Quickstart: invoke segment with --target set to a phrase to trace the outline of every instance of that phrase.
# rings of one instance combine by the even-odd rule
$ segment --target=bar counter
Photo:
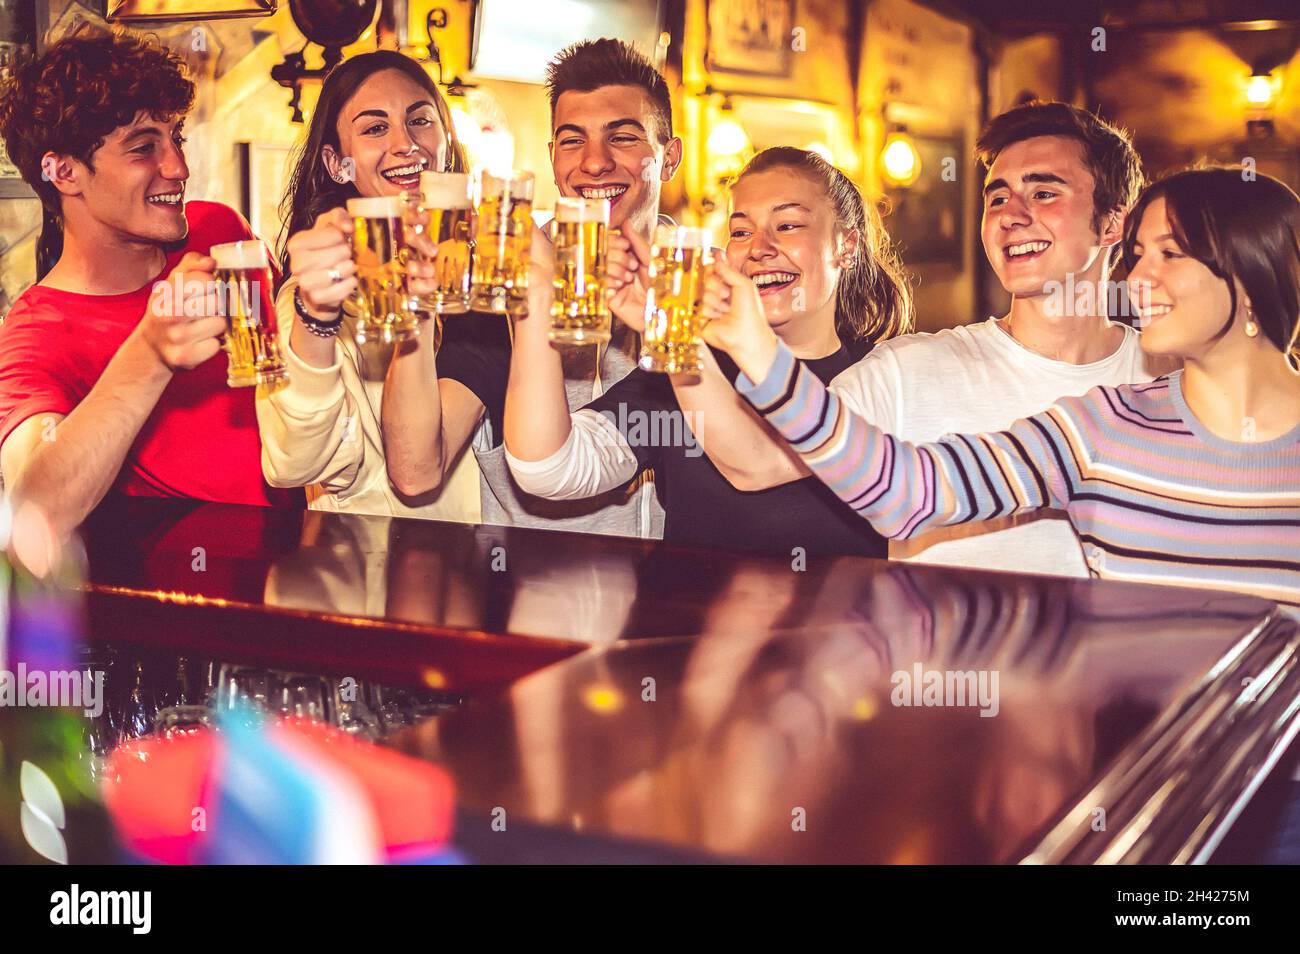
[[[137,735],[165,703],[208,703],[247,670],[287,686],[290,673],[359,681],[376,713],[401,697],[404,716],[372,720],[383,743],[444,765],[456,782],[460,833],[470,856],[490,860],[676,859],[814,862],[1205,862],[1268,777],[1289,770],[1289,746],[1300,726],[1300,627],[1265,600],[1203,591],[936,568],[857,558],[811,559],[799,570],[788,559],[557,532],[136,499],[106,504],[86,524],[87,607],[92,650],[113,654],[109,696],[119,708],[134,704]],[[325,698],[318,714],[341,725],[356,715]]]

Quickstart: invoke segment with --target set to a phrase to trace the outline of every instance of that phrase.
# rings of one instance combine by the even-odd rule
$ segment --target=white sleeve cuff
[[[293,328],[297,320],[292,299],[294,286],[287,283],[277,298],[276,306],[280,343],[284,356],[289,379],[287,386],[274,393],[271,398],[286,408],[301,414],[314,412],[341,402],[345,393],[342,372],[342,350],[337,341],[331,342],[333,349],[333,364],[323,368],[307,364],[293,349],[291,344]]]
[[[515,481],[525,493],[548,499],[581,499],[603,493],[631,480],[641,468],[630,446],[614,424],[605,416],[595,411],[581,410],[570,415],[571,431],[565,442],[555,453],[539,461],[525,461],[514,456],[505,447],[505,458]]]

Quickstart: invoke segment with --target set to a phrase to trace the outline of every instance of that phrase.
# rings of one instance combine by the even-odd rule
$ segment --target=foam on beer
[[[215,260],[217,270],[263,269],[269,266],[267,250],[264,244],[257,240],[247,240],[211,246],[208,254]]]
[[[531,201],[533,197],[534,178],[531,172],[515,171],[500,176],[483,169],[480,180],[480,195],[484,201],[496,197],[508,196],[512,199]]]
[[[432,209],[467,209],[472,207],[472,199],[469,186],[470,176],[465,173],[443,172],[422,172],[420,179],[420,186],[422,199],[425,206]]]
[[[662,248],[699,249],[711,249],[713,245],[711,229],[672,225],[659,225],[656,229],[654,239],[655,246]]]
[[[346,206],[348,215],[354,218],[368,218],[375,219],[398,218],[402,217],[405,199],[401,196],[380,196],[376,197],[363,197],[348,199]]]
[[[559,222],[580,223],[598,222],[607,224],[610,216],[610,203],[608,199],[592,199],[569,197],[561,197],[556,200],[555,221]]]

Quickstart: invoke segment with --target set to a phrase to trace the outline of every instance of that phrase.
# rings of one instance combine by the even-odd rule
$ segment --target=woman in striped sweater
[[[1263,175],[1247,178],[1240,169],[1203,169],[1179,173],[1147,189],[1128,218],[1124,246],[1131,293],[1136,288],[1144,351],[1182,358],[1184,369],[1146,384],[1096,388],[994,434],[948,436],[935,443],[914,446],[891,437],[852,414],[781,345],[765,324],[752,283],[722,264],[707,293],[709,343],[728,351],[743,371],[736,388],[780,431],[817,475],[883,534],[903,539],[923,529],[1045,508],[1066,510],[1094,576],[1247,591],[1300,607],[1300,356],[1297,352],[1297,319],[1300,312],[1300,199],[1282,183]]]

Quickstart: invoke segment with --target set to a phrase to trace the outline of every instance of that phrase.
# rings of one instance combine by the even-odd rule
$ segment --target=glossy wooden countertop
[[[792,572],[788,560],[614,537],[429,521],[136,498],[107,500],[84,526],[92,638],[100,642],[183,651],[207,657],[278,667],[349,673],[395,685],[420,685],[469,694],[503,688],[515,679],[586,648],[625,639],[694,635],[706,629],[720,595],[750,566],[773,570],[799,593],[774,616],[773,594],[760,594],[740,611],[750,625],[787,625],[839,618],[844,609],[816,596],[833,562],[813,560],[807,572]]]
[[[85,525],[92,636],[99,641],[181,649],[215,658],[237,658],[284,667],[305,659],[331,671],[361,671],[370,678],[408,684],[419,666],[430,669],[415,681],[445,689],[474,691],[503,687],[520,676],[591,646],[627,639],[691,636],[714,628],[719,613],[734,615],[735,625],[753,630],[842,621],[858,615],[854,593],[841,584],[880,562],[854,558],[809,559],[806,570],[793,570],[788,559],[603,536],[439,522],[136,498],[106,501]]]
[[[1207,828],[1222,824],[1242,786],[1271,770],[1273,755],[1249,754],[1224,736],[1222,752],[1192,751],[1175,773],[1167,748],[1200,739],[1171,718],[1219,689],[1209,674],[1269,616],[1268,605],[1252,599],[1173,590],[854,562],[833,572],[813,599],[841,608],[841,622],[771,629],[763,623],[786,615],[800,598],[789,574],[742,567],[723,586],[700,636],[621,643],[590,651],[521,680],[497,700],[473,703],[399,735],[393,743],[447,766],[459,782],[461,803],[485,824],[505,818],[506,830],[478,837],[506,853],[512,819],[530,826],[661,844],[711,857],[783,862],[924,863],[1007,863],[1033,858],[1052,827],[1062,826],[1055,860],[1092,860],[1164,838],[1151,860],[1213,849]],[[929,673],[997,673],[996,714],[983,716],[979,705],[901,706],[899,693],[919,668],[923,684]],[[1152,773],[1174,797],[1207,779],[1221,789],[1215,803],[1158,813],[1126,761],[1138,761],[1153,752]],[[1275,658],[1295,659],[1295,627],[1273,618],[1271,635],[1245,672],[1264,672]],[[1252,718],[1228,707],[1218,723]],[[1219,765],[1219,757],[1241,751],[1240,765]],[[1283,688],[1295,699],[1300,683],[1292,674]],[[1230,693],[1241,672],[1223,672]],[[1259,722],[1272,726],[1275,717],[1260,708]]]
[[[467,823],[515,820],[487,843],[505,859],[515,831],[521,855],[536,850],[537,830],[652,845],[691,857],[790,861],[984,862],[1095,857],[1160,839],[1159,852],[1207,850],[1174,823],[1183,818],[1218,832],[1254,778],[1267,775],[1300,720],[1275,704],[1297,696],[1300,634],[1266,600],[1182,589],[935,568],[848,557],[811,560],[801,569],[782,558],[557,532],[138,499],[100,508],[85,529],[91,634],[93,641],[141,651],[432,689],[470,698],[468,704],[389,737],[389,743],[449,767]],[[990,704],[900,706],[902,682],[935,673],[998,679]],[[1191,807],[1155,813],[1151,791],[1166,767],[1187,785]],[[1233,696],[1234,685],[1268,678],[1271,710]],[[1245,754],[1230,766],[1196,750],[1196,744]],[[1100,809],[1105,824],[1091,840],[1088,813]]]

